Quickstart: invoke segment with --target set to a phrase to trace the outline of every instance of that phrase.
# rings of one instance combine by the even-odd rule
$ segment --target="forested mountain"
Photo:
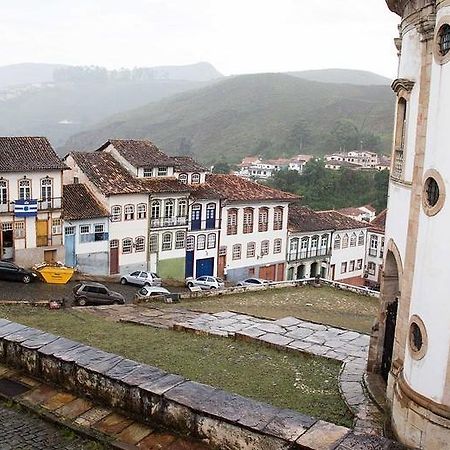
[[[75,135],[66,144],[63,150],[95,148],[109,138],[149,138],[168,153],[191,154],[206,163],[222,160],[237,163],[244,155],[257,154],[270,157],[303,153],[322,154],[342,149],[353,149],[363,147],[386,153],[390,146],[394,107],[394,96],[388,86],[369,86],[315,82],[284,74],[258,74],[230,77],[206,87],[164,99],[157,103],[151,103],[140,108],[113,116],[92,129]]]
[[[329,83],[348,84],[363,85],[367,86],[372,85],[383,85],[385,86],[390,85],[392,80],[372,72],[358,70],[342,69],[324,69],[322,70],[313,70],[294,72],[289,72],[288,74],[312,81],[316,81]]]

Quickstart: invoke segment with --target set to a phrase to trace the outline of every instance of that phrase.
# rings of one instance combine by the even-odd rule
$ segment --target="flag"
[[[17,217],[27,217],[36,216],[38,208],[37,204],[37,200],[29,199],[21,199],[14,202],[14,212]]]

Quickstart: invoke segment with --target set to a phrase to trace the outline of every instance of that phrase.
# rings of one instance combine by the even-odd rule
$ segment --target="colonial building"
[[[65,247],[65,264],[71,267],[75,267],[81,272],[96,275],[109,275],[109,211],[101,204],[84,184],[77,183],[63,186],[64,243]]]
[[[0,137],[0,259],[14,261],[18,264],[27,267],[46,261],[64,260],[64,251],[62,233],[63,228],[61,215],[62,199],[62,179],[65,166],[60,160],[46,138],[42,137]]]
[[[307,278],[312,278],[318,275],[324,278],[328,278],[330,269],[331,247],[333,228],[333,224],[327,220],[327,218],[311,209],[294,204],[289,207],[288,222],[287,269],[287,280],[293,280]]]
[[[352,218],[356,220],[361,221],[370,222],[375,219],[376,213],[376,209],[372,205],[368,204],[369,205],[365,205],[358,207],[354,207],[344,208],[336,210],[342,214]]]
[[[449,189],[450,169],[448,142],[450,114],[450,4],[448,0],[387,0],[388,7],[401,17],[400,36],[396,41],[399,58],[398,78],[392,86],[397,98],[396,118],[386,226],[386,243],[381,285],[381,296],[379,317],[372,337],[368,370],[381,374],[387,382],[387,398],[393,430],[400,441],[412,447],[433,450],[450,449],[450,324],[449,287],[450,271],[447,256],[450,252],[450,241],[447,237],[450,218],[446,195]]]
[[[365,263],[365,271],[364,276],[366,280],[366,285],[375,288],[379,288],[380,284],[383,264],[384,250],[386,210],[384,210],[371,222],[370,227],[367,232],[366,254]]]

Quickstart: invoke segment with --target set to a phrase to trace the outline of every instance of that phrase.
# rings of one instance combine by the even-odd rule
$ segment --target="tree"
[[[307,146],[311,143],[311,139],[312,135],[310,125],[305,119],[301,119],[292,128],[286,141],[287,151],[292,154],[291,152],[297,153],[298,152],[302,152],[305,146]]]
[[[222,161],[214,165],[213,168],[212,172],[214,173],[223,174],[228,174],[230,173],[232,169],[230,165],[226,162]]]
[[[339,119],[335,124],[331,132],[331,142],[333,142],[336,150],[340,149],[348,151],[354,150],[358,147],[360,143],[359,138],[359,134],[358,130],[356,126],[351,120],[347,119]]]

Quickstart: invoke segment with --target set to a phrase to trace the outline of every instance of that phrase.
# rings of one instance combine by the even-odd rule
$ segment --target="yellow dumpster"
[[[67,267],[60,263],[50,264],[44,263],[32,268],[40,275],[44,282],[51,284],[65,284],[72,278],[75,268]]]

